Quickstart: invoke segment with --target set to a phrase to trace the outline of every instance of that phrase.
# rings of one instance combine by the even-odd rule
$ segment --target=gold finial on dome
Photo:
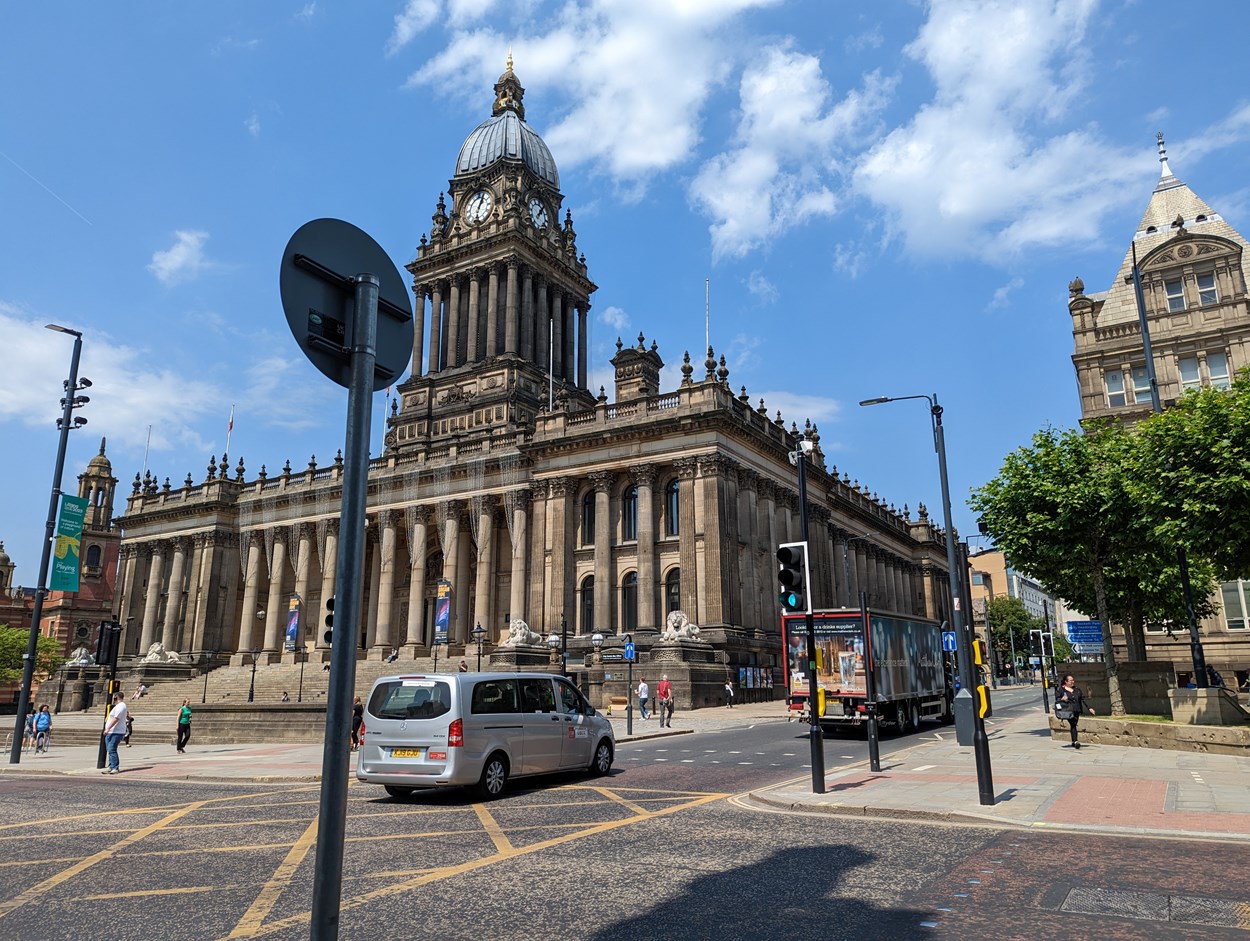
[[[511,48],[510,47],[508,54],[506,62],[506,71],[510,72],[513,71],[513,57]]]

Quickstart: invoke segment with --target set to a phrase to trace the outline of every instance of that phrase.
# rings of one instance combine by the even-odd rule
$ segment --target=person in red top
[[[671,726],[671,721],[674,709],[673,697],[670,682],[666,674],[657,685],[656,693],[658,707],[657,711],[660,721],[660,727]]]

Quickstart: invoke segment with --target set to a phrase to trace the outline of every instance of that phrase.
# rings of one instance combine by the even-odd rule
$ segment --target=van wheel
[[[593,759],[588,770],[593,775],[602,776],[607,775],[610,771],[613,759],[613,749],[606,739],[599,742],[596,747]]]
[[[494,753],[487,760],[483,769],[482,775],[475,789],[477,796],[483,800],[492,800],[502,795],[506,787],[508,776],[508,764],[506,758],[500,753]]]
[[[414,789],[406,787],[388,785],[384,785],[385,792],[393,798],[401,799],[406,798],[412,795]]]

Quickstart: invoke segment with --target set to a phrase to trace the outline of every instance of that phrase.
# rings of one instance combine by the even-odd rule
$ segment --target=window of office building
[[[1215,388],[1226,389],[1230,384],[1230,375],[1227,354],[1214,352],[1207,355],[1207,367],[1209,384]]]
[[[1132,367],[1132,376],[1135,400],[1136,404],[1151,404],[1150,378],[1145,366]]]
[[[622,541],[637,541],[637,517],[638,509],[637,488],[634,484],[625,489],[622,498]]]
[[[1178,367],[1182,389],[1185,390],[1202,387],[1197,357],[1182,357],[1178,362]]]
[[[679,512],[680,508],[679,485],[679,480],[675,478],[666,484],[665,493],[665,534],[670,537],[679,535]]]
[[[1109,370],[1104,373],[1108,404],[1111,407],[1122,407],[1127,404],[1123,371],[1117,370]]]
[[[1248,612],[1250,608],[1247,603],[1247,582],[1243,580],[1222,583],[1221,589],[1224,611],[1225,627],[1231,631],[1247,630],[1248,619]]]
[[[1181,311],[1185,309],[1185,303],[1183,287],[1183,282],[1179,279],[1165,281],[1165,289],[1169,312]]]
[[[620,628],[622,632],[632,632],[637,630],[638,624],[638,578],[636,572],[630,572],[624,576],[621,586],[620,621]]]
[[[1214,271],[1198,274],[1196,278],[1200,304],[1204,306],[1218,303],[1219,298]]]

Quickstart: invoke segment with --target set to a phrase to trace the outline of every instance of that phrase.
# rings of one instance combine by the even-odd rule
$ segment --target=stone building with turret
[[[699,626],[720,670],[770,669],[779,662],[776,546],[800,538],[796,476],[789,458],[800,432],[814,444],[808,479],[814,604],[827,607],[852,604],[862,589],[876,607],[941,619],[948,616],[944,536],[924,511],[898,510],[825,462],[817,427],[786,420],[732,388],[726,361],[712,350],[681,353],[680,383],[661,389],[661,344],[642,335],[617,340],[613,389],[589,388],[588,319],[595,291],[551,151],[525,119],[524,90],[510,63],[494,87],[491,115],[465,138],[408,270],[416,303],[412,365],[387,418],[384,452],[369,462],[360,656],[381,660],[397,647],[402,659],[429,656],[438,583],[452,586],[449,644],[457,657],[480,624],[490,645],[505,639],[510,621],[522,620],[543,636],[565,630],[571,654],[589,652],[591,634],[633,634],[644,650],[675,610]],[[321,624],[335,586],[343,460],[254,473],[225,456],[209,461],[205,477],[176,486],[138,475],[125,507],[118,605],[125,655],[137,656],[157,642],[200,665],[214,652],[237,663],[328,655]],[[291,651],[284,635],[291,598],[300,603],[301,623]]]
[[[1142,218],[1108,291],[1087,293],[1081,277],[1069,284],[1069,310],[1073,325],[1075,367],[1083,421],[1111,417],[1130,423],[1143,419],[1152,409],[1150,384],[1132,274],[1136,257],[1161,403],[1166,409],[1188,388],[1227,387],[1235,373],[1250,364],[1250,310],[1247,297],[1246,252],[1250,245],[1222,216],[1171,172],[1162,133],[1157,140],[1161,171]],[[1202,623],[1205,658],[1232,682],[1235,675],[1244,683],[1250,668],[1250,593],[1245,581],[1234,581],[1221,586],[1221,614]],[[1187,634],[1169,635],[1162,626],[1148,626],[1146,636],[1149,659],[1171,659],[1183,686],[1193,668]]]

